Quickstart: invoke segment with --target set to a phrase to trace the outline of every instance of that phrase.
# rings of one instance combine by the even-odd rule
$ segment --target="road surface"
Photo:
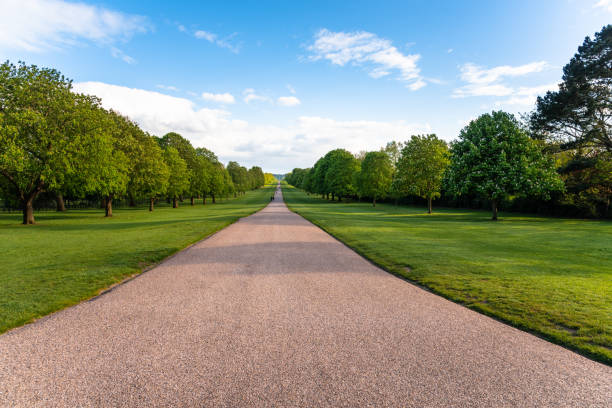
[[[433,295],[380,270],[318,228],[287,209],[280,194],[267,208],[238,222],[174,256],[148,272],[96,298],[0,336],[0,407],[153,406],[192,407],[282,406],[513,407],[610,407],[612,396],[612,369]]]

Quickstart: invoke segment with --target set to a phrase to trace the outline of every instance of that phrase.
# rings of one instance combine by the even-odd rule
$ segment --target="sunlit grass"
[[[185,203],[175,210],[167,206],[158,206],[152,214],[146,208],[130,209],[115,209],[113,218],[103,218],[104,210],[72,210],[65,213],[45,212],[36,214],[37,225],[28,226],[20,225],[21,215],[17,213],[0,215],[0,333],[95,295],[101,290],[163,259],[171,254],[243,217],[260,209],[268,203],[273,186],[246,193],[246,196],[214,204],[202,205],[201,200],[193,207]]]
[[[435,214],[427,215],[424,208],[378,205],[374,208],[368,203],[342,203],[325,201],[284,185],[284,196],[290,208],[318,225],[385,269],[414,281],[450,299],[612,365],[612,222],[606,221],[561,219],[503,213],[499,222],[490,221],[490,212],[434,208]]]

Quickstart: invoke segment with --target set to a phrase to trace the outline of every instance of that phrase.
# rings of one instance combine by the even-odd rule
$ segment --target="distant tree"
[[[340,201],[344,197],[350,196],[356,194],[356,188],[353,184],[354,176],[360,169],[360,164],[351,153],[343,149],[337,149],[330,152],[328,157],[329,165],[326,175],[325,182],[327,188],[332,194],[332,199],[334,195],[338,197]]]
[[[227,171],[231,178],[235,192],[243,193],[249,189],[249,181],[248,172],[246,168],[240,165],[234,161],[230,161],[227,166]]]
[[[393,170],[391,162],[388,155],[384,152],[368,152],[365,156],[361,165],[361,171],[357,174],[356,178],[360,195],[372,198],[373,207],[376,205],[376,200],[386,197],[391,185]]]
[[[169,173],[169,169],[164,160],[162,150],[153,138],[142,132],[138,145],[138,155],[132,158],[133,167],[131,172],[128,189],[135,195],[148,198],[149,202],[149,211],[153,211],[155,200],[161,195],[165,193],[168,186]]]
[[[265,184],[276,184],[278,181],[275,176],[271,173],[264,173],[265,180]]]
[[[313,192],[320,194],[323,196],[328,197],[330,192],[328,187],[326,183],[326,177],[328,169],[330,165],[329,153],[317,161],[314,166],[314,173],[312,181]]]
[[[312,182],[314,175],[314,169],[312,168],[307,168],[309,169],[305,169],[304,175],[301,183],[299,187],[308,193],[312,193],[313,192],[312,187]]]
[[[189,189],[190,185],[189,175],[188,175],[186,162],[181,157],[177,149],[171,146],[169,146],[164,149],[164,161],[168,167],[169,173],[168,184],[166,194],[173,200],[173,208],[178,208],[178,199],[183,193]]]
[[[513,115],[500,111],[484,114],[461,130],[458,141],[451,145],[451,164],[447,179],[449,191],[457,195],[466,194],[476,194],[492,202],[492,220],[498,220],[498,202],[508,196],[517,194],[536,195],[545,198],[550,198],[550,191],[562,190],[562,184],[555,170],[552,158],[545,156],[537,142],[533,141],[521,127]]]
[[[380,150],[384,152],[389,156],[392,166],[396,169],[397,164],[400,159],[402,150],[405,144],[401,142],[393,141],[387,143],[385,147]]]
[[[538,97],[535,111],[530,118],[531,129],[535,135],[559,143],[562,150],[581,149],[588,153],[602,151],[612,152],[612,25],[607,25],[592,39],[587,36],[572,59],[563,69],[563,77],[558,91],[548,91],[544,97]]]
[[[226,176],[227,172],[223,164],[219,162],[212,163],[212,170],[210,180],[209,192],[211,196],[212,202],[214,205],[216,202],[216,198],[224,193],[227,188],[226,186],[227,182]]]
[[[249,179],[250,177],[252,183],[252,187],[250,188],[254,189],[258,188],[264,185],[265,183],[265,178],[264,173],[261,167],[255,166],[253,166],[249,171]]]
[[[397,178],[400,190],[427,199],[428,203],[428,213],[432,213],[432,200],[439,197],[445,172],[450,164],[450,155],[447,145],[444,141],[439,139],[433,134],[419,136],[412,136],[411,140],[405,143],[397,164]]]

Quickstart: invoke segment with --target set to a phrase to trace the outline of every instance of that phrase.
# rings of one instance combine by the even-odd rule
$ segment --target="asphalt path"
[[[269,206],[170,258],[153,269],[100,296],[0,336],[0,406],[14,407],[161,406],[184,407],[290,406],[507,407],[610,407],[612,403],[612,369],[429,293],[379,269],[306,220],[288,210],[279,194]]]

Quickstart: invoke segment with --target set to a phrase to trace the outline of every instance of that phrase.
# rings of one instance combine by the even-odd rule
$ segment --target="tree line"
[[[74,92],[70,81],[57,70],[19,63],[15,65],[8,61],[0,65],[0,198],[19,203],[23,211],[23,224],[34,224],[34,202],[42,192],[54,193],[60,211],[65,210],[64,197],[80,198],[92,196],[101,201],[106,217],[111,217],[113,200],[124,197],[130,200],[145,199],[149,202],[149,210],[153,212],[156,199],[167,198],[176,209],[180,200],[188,198],[194,206],[196,199],[202,199],[204,205],[208,196],[214,204],[220,195],[241,194],[270,182],[272,175],[263,173],[260,167],[246,168],[232,161],[225,167],[213,152],[203,147],[194,148],[188,140],[173,131],[160,138],[149,134],[128,118],[111,110],[103,109],[100,98]]]
[[[382,199],[397,200],[408,195],[426,199],[429,214],[434,199],[443,197],[448,201],[475,197],[491,204],[492,219],[497,219],[499,203],[517,201],[535,201],[568,209],[575,215],[609,216],[612,191],[612,25],[607,25],[591,39],[587,37],[575,55],[565,67],[559,89],[537,99],[535,111],[518,119],[513,115],[502,111],[482,115],[462,129],[457,139],[449,144],[432,134],[412,136],[407,142],[391,142],[379,151],[364,152],[354,155],[343,149],[332,150],[318,160],[312,168],[294,170],[285,177],[287,182],[310,193],[319,194],[332,200],[369,198],[373,204]]]

